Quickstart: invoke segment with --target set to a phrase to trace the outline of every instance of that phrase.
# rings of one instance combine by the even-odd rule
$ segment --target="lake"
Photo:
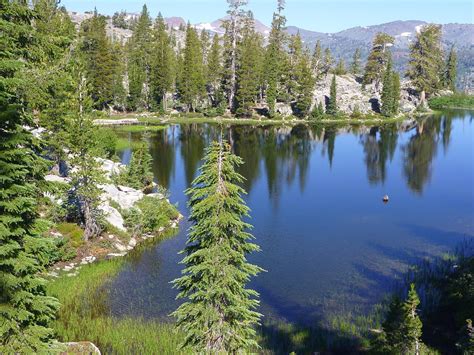
[[[308,325],[338,314],[365,314],[391,290],[409,265],[451,250],[460,242],[474,236],[474,136],[473,113],[466,111],[450,111],[439,115],[420,119],[418,125],[405,129],[392,125],[368,128],[317,126],[276,127],[220,126],[207,124],[173,125],[148,135],[156,181],[169,190],[171,202],[176,203],[183,216],[188,216],[186,190],[196,175],[206,146],[222,132],[231,143],[233,151],[246,161],[239,171],[246,179],[244,186],[248,193],[245,199],[251,210],[252,231],[262,251],[248,258],[268,271],[252,280],[250,286],[260,292],[262,305],[259,311],[267,317]],[[177,307],[176,290],[171,288],[170,281],[179,277],[182,266],[178,264],[183,256],[177,254],[184,246],[189,223],[184,219],[176,236],[133,253],[117,277],[107,286],[111,313],[117,316],[141,316],[147,318],[164,318]],[[131,140],[141,139],[142,133],[118,133]],[[124,164],[130,160],[130,149],[119,154]],[[386,193],[391,198],[387,204],[381,200]]]

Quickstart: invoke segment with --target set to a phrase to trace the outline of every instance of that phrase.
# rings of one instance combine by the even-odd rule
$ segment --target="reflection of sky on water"
[[[402,133],[392,126],[362,130],[315,127],[275,128],[233,127],[225,131],[235,152],[246,161],[239,171],[246,178],[247,202],[251,209],[253,232],[263,252],[250,256],[250,260],[269,270],[253,280],[251,285],[261,293],[262,312],[266,315],[307,323],[319,317],[340,312],[366,310],[389,289],[407,264],[448,250],[465,237],[474,235],[473,147],[474,127],[469,116],[457,113],[426,120],[418,127]],[[168,282],[180,275],[178,251],[184,246],[188,224],[183,222],[178,236],[138,253],[110,286],[110,301],[114,314],[150,316],[165,316],[176,308],[175,293]],[[220,128],[207,125],[176,126],[154,133],[150,139],[154,173],[158,182],[170,190],[172,202],[177,202],[182,213],[186,215],[186,198],[183,191],[193,179],[206,146],[219,132]],[[387,193],[391,201],[385,206],[380,199]],[[122,160],[127,161],[130,155],[124,152]],[[131,139],[140,139],[140,134],[132,134]]]

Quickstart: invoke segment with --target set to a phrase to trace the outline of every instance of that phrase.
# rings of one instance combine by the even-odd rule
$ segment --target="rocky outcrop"
[[[380,97],[380,93],[376,90],[374,84],[363,87],[359,80],[355,76],[350,74],[340,76],[336,76],[337,92],[337,104],[340,111],[348,115],[352,114],[356,109],[362,113],[379,112],[381,106]],[[410,82],[405,80],[401,84],[400,109],[401,113],[410,113],[415,111],[420,101],[415,94],[415,91],[410,87]],[[332,79],[332,75],[328,75],[318,83],[314,91],[314,99],[313,103],[316,105],[320,103],[325,107],[329,99],[330,93],[330,87]]]

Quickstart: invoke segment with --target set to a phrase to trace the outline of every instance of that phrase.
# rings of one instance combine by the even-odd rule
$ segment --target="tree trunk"
[[[91,238],[93,238],[99,235],[101,231],[101,228],[98,223],[94,214],[94,212],[90,202],[86,200],[87,201],[83,201],[83,215],[85,223],[85,230],[84,237],[85,241],[87,241]]]
[[[426,94],[424,90],[422,90],[420,94],[420,106],[425,107],[426,107]]]

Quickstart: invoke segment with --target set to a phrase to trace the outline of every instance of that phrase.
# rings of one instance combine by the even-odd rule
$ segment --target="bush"
[[[455,95],[444,96],[431,98],[428,102],[430,109],[456,108],[474,108],[474,96],[465,94],[453,94]]]
[[[84,232],[77,224],[73,223],[60,223],[56,225],[56,230],[63,235],[64,238],[69,242],[71,246],[77,249],[78,248],[84,245],[84,241],[83,236],[84,236]]]
[[[178,218],[179,214],[175,206],[171,205],[167,200],[154,197],[146,196],[136,203],[136,207],[123,212],[124,219],[126,228],[130,230],[134,236],[144,233],[152,234],[158,232],[160,227],[164,227],[168,224],[170,220]]]
[[[104,128],[97,128],[94,133],[94,141],[96,145],[97,154],[108,159],[112,158],[116,154],[116,150],[118,139],[117,135],[112,130]]]

